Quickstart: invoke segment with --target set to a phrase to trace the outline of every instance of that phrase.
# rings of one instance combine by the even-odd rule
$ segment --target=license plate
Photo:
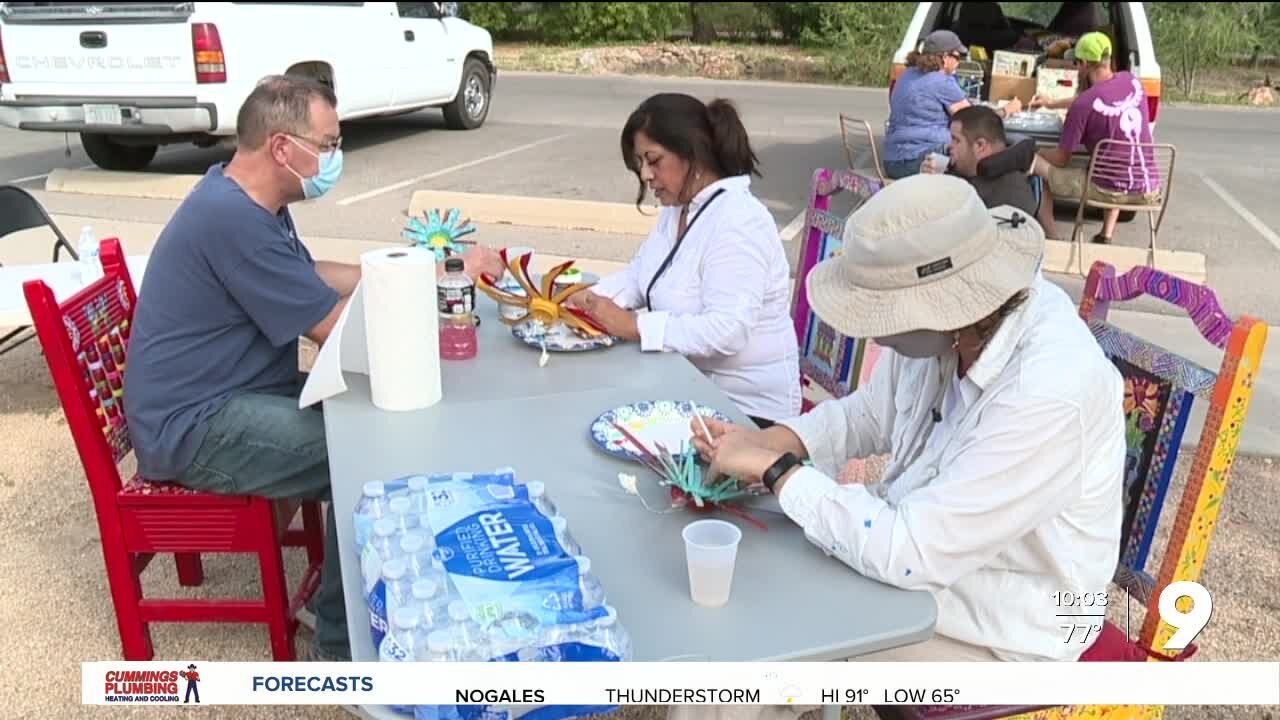
[[[122,125],[122,120],[121,111],[119,105],[109,104],[83,105],[86,124],[95,125]]]

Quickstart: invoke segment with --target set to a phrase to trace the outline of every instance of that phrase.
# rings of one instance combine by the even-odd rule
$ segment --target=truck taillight
[[[0,36],[0,83],[6,83],[11,82],[4,53],[3,42],[2,36]]]
[[[197,84],[222,83],[227,82],[225,59],[219,33],[215,24],[207,23],[192,24],[192,43]]]
[[[1148,121],[1150,123],[1155,123],[1160,104],[1160,95],[1148,95],[1147,98],[1149,116]]]

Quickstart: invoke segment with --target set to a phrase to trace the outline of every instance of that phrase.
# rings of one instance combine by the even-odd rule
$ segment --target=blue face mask
[[[290,167],[286,166],[301,182],[305,199],[315,199],[325,194],[335,186],[341,176],[343,167],[343,156],[340,148],[319,154],[314,152],[290,136],[293,143],[318,159],[318,170],[315,176],[305,178]]]

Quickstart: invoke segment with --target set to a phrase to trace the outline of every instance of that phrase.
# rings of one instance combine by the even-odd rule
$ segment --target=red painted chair
[[[136,296],[118,239],[103,240],[101,254],[105,276],[59,305],[51,289],[40,280],[26,282],[23,289],[52,378],[85,472],[97,516],[104,557],[125,661],[149,661],[155,656],[148,624],[158,622],[235,622],[266,623],[275,661],[295,660],[293,640],[298,624],[296,613],[318,587],[324,549],[324,528],[319,502],[274,501],[256,497],[215,495],[192,491],[170,483],[121,478],[118,465],[132,450],[122,406],[124,370]],[[143,598],[142,573],[156,554],[174,554],[180,585],[191,587],[203,584],[202,553],[244,553],[257,555],[261,570],[262,597],[253,599],[217,599]],[[288,596],[282,547],[305,547],[309,564],[293,597]],[[300,509],[304,528],[289,530],[289,524]]]

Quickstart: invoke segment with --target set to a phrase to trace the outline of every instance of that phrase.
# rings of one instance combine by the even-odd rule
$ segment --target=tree
[[[1250,48],[1259,40],[1259,3],[1238,2],[1232,3],[1186,3],[1160,2],[1147,5],[1156,48],[1163,66],[1172,69],[1178,87],[1187,97],[1194,94],[1198,75],[1204,69],[1225,63],[1229,53]]]

